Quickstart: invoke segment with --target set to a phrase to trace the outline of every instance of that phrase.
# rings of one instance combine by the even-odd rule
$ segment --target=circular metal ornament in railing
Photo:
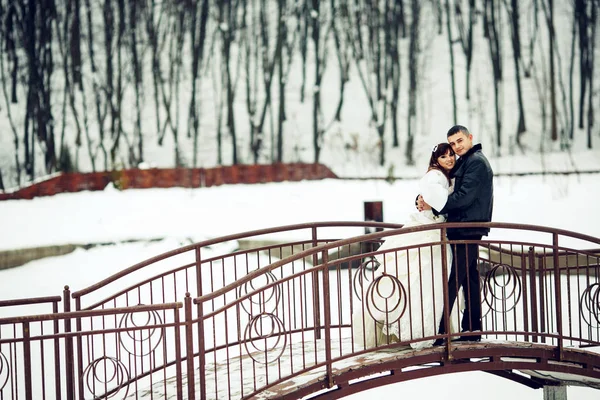
[[[123,315],[119,323],[119,328],[124,328],[129,330],[119,333],[119,341],[122,347],[130,354],[137,357],[143,357],[153,352],[163,339],[163,330],[155,326],[162,325],[162,320],[157,311],[152,310],[145,312],[128,313]],[[132,328],[143,328],[145,327],[153,327],[145,329],[129,329]]]
[[[594,283],[589,285],[582,294],[580,300],[580,314],[589,327],[596,328],[600,326],[600,283]]]
[[[504,264],[493,264],[483,279],[482,286],[482,293],[483,301],[489,308],[483,316],[487,315],[491,311],[502,313],[506,313],[512,311],[520,301],[522,294],[522,284],[516,269],[510,265]]]
[[[278,360],[282,356],[287,344],[287,335],[284,333],[285,329],[283,322],[275,315],[271,313],[261,313],[251,318],[246,327],[244,333],[244,344],[247,354],[256,362],[262,364],[268,364]]]
[[[357,297],[362,301],[363,297],[364,282],[371,282],[371,278],[374,276],[374,272],[379,268],[380,264],[375,257],[371,256],[365,259],[359,266],[356,271],[353,278],[353,289]]]
[[[85,369],[83,373],[83,378],[89,392],[94,395],[93,399],[102,398],[108,399],[116,397],[121,398],[126,398],[130,387],[124,383],[130,380],[129,374],[124,364],[119,360],[113,357],[103,356],[91,362]],[[124,393],[120,392],[124,389]]]
[[[369,286],[366,292],[366,303],[367,309],[372,318],[385,324],[390,325],[398,321],[404,314],[406,310],[408,302],[406,290],[403,285],[397,277],[390,274],[384,273],[377,276]]]
[[[10,366],[8,361],[6,357],[3,353],[0,352],[0,394],[8,381],[10,376]]]
[[[258,311],[262,313],[274,312],[279,304],[282,296],[280,285],[274,285],[267,289],[249,297],[240,303],[242,308],[250,317]],[[278,281],[276,277],[271,271],[269,271],[247,282],[238,288],[238,298]]]

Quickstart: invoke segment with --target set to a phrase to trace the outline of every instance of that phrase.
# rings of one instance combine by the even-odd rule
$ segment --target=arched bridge
[[[486,371],[535,388],[561,384],[580,384],[600,388],[600,239],[572,232],[544,227],[504,223],[478,224],[436,224],[413,227],[373,222],[327,222],[293,225],[226,236],[183,247],[136,264],[92,286],[72,291],[67,285],[59,296],[0,301],[0,399],[78,399],[101,398],[163,399],[338,398],[378,386],[423,377],[463,371]],[[446,229],[456,227],[491,226],[491,236],[475,243],[478,257],[482,331],[461,335],[482,335],[481,342],[455,340],[462,334],[453,328],[466,311],[462,297],[452,314],[447,297],[453,246],[467,243],[446,240]],[[440,319],[450,333],[439,335],[436,327]],[[427,232],[428,242],[409,240]],[[394,238],[404,238],[402,246],[390,246]],[[431,346],[434,339],[443,339],[443,345]]]

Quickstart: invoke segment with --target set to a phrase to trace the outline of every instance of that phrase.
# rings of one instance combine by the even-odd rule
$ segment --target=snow
[[[76,244],[115,243],[86,250],[80,248],[68,255],[34,261],[20,267],[0,271],[0,299],[32,296],[59,295],[64,285],[69,285],[74,292],[138,262],[189,243],[223,235],[275,226],[316,221],[363,221],[363,201],[383,201],[385,222],[403,222],[412,211],[418,181],[410,179],[397,180],[391,183],[381,180],[327,180],[247,185],[228,185],[198,189],[145,189],[120,191],[109,187],[101,192],[83,192],[0,203],[0,218],[4,228],[0,233],[0,250],[69,243]],[[556,227],[600,237],[600,209],[593,206],[593,199],[600,197],[599,174],[581,174],[577,175],[502,176],[495,178],[495,204],[494,221],[515,222]],[[409,399],[417,395],[425,398],[442,397],[450,399],[479,399],[484,392],[489,399],[512,397],[526,399],[543,399],[543,393],[485,373],[461,373],[385,386],[348,397],[355,399],[402,394]],[[569,398],[584,399],[597,398],[598,392],[591,388],[568,387]],[[594,167],[584,163],[585,157],[580,157],[581,169]],[[136,243],[122,243],[131,240],[144,240]],[[463,389],[468,383],[470,390],[465,394]],[[295,239],[291,236],[278,239]]]

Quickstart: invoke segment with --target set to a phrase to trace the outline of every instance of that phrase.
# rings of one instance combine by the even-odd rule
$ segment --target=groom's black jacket
[[[449,196],[446,204],[442,210],[434,210],[441,214],[447,214],[447,222],[490,222],[492,218],[493,202],[493,172],[487,159],[482,152],[481,144],[476,144],[467,153],[458,159],[454,168],[451,172],[451,177],[455,178],[454,191]],[[448,236],[454,238],[463,236],[480,235],[487,235],[490,228],[448,228]]]

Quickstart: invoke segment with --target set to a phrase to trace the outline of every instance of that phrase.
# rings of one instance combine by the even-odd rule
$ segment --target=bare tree
[[[323,137],[323,128],[320,123],[321,103],[321,83],[323,74],[325,70],[326,56],[326,52],[324,40],[321,30],[321,5],[319,0],[312,0],[312,8],[310,13],[310,17],[312,22],[311,27],[311,37],[314,49],[314,73],[313,96],[313,113],[312,117],[313,129],[313,140],[314,162],[318,163],[320,159],[320,154]]]
[[[17,9],[22,18],[19,25],[27,62],[27,94],[24,124],[25,170],[32,180],[36,173],[35,156],[37,143],[41,146],[44,157],[45,172],[52,172],[56,166],[56,157],[53,120],[51,112],[51,79],[54,68],[51,49],[52,35],[52,24],[56,15],[56,9],[52,0],[45,0],[41,2],[30,2],[18,1]]]
[[[415,124],[417,113],[417,94],[418,85],[417,78],[418,58],[420,51],[419,35],[420,25],[420,18],[421,6],[418,0],[411,0],[411,20],[409,50],[409,84],[408,107],[407,130],[407,142],[405,151],[406,163],[413,166],[415,162],[413,153],[414,149],[414,138],[415,134],[413,130]]]
[[[501,36],[499,31],[501,25],[499,9],[499,0],[485,0],[484,11],[484,32],[489,44],[490,57],[492,64],[494,83],[494,98],[496,126],[496,154],[500,155],[502,140],[502,106],[501,102],[502,94],[503,75],[502,68],[502,59]]]
[[[81,0],[67,0],[67,9],[71,7],[73,8],[72,20],[70,24],[69,36],[71,63],[71,70],[73,82],[80,86],[80,90],[83,87],[81,69],[82,65],[81,48]],[[68,27],[68,24],[64,25]]]
[[[551,137],[552,141],[558,140],[557,117],[556,92],[556,83],[555,60],[555,38],[554,15],[554,4],[553,0],[542,0],[542,4],[548,30],[549,44],[549,53],[550,77],[551,125]]]
[[[391,27],[386,27],[387,20],[390,8],[389,3],[385,13],[381,13],[376,2],[366,1],[360,4],[364,22],[356,29],[349,20],[346,26],[348,36],[354,40],[349,39],[352,49],[356,69],[367,98],[371,114],[371,124],[378,134],[379,160],[380,166],[385,164],[385,133],[388,104],[387,92],[393,76],[385,69],[390,49],[385,49],[392,46],[391,39],[387,30]],[[366,30],[366,36],[361,30]],[[398,79],[400,75],[395,75]]]
[[[390,12],[386,13],[387,17],[386,26],[386,32],[389,42],[387,46],[387,58],[389,61],[389,66],[387,72],[387,80],[392,84],[392,95],[390,103],[390,110],[393,139],[392,147],[399,147],[398,107],[400,92],[401,66],[400,59],[400,40],[402,31],[402,36],[406,36],[406,27],[404,17],[404,0],[399,0],[394,2]]]
[[[590,90],[588,92],[588,115],[587,138],[587,146],[590,150],[593,146],[592,139],[592,130],[595,125],[594,109],[593,102],[593,97],[595,60],[595,52],[597,32],[598,14],[600,6],[600,0],[591,1],[591,11],[590,26],[591,24],[590,38],[592,38],[590,47],[590,56],[588,60],[588,73]]]
[[[145,19],[146,23],[146,30],[150,48],[151,50],[152,80],[154,96],[153,95],[154,105],[155,129],[158,140],[158,144],[162,146],[163,140],[163,136],[161,133],[161,88],[163,84],[162,70],[160,64],[160,51],[162,46],[159,43],[159,35],[163,13],[160,10],[157,16],[156,10],[156,0],[151,0],[151,2],[147,8],[147,15]]]
[[[193,134],[193,162],[192,164],[195,168],[198,164],[197,155],[199,135],[199,129],[200,119],[196,96],[200,86],[200,68],[204,55],[205,44],[207,37],[206,33],[207,29],[209,9],[209,0],[202,0],[200,6],[195,2],[190,2],[189,6],[191,15],[190,32],[191,60],[191,75],[192,85],[191,98],[188,113],[188,137]]]
[[[447,29],[447,37],[449,46],[450,62],[451,91],[452,93],[453,115],[453,124],[456,124],[458,119],[457,116],[457,103],[455,75],[455,66],[453,44],[451,17],[449,0],[445,0],[446,19]],[[468,90],[467,88],[467,99],[468,97]],[[461,13],[456,13],[459,15]]]
[[[97,129],[99,140],[95,152],[91,151],[91,144],[88,140],[88,147],[93,170],[96,170],[95,162],[96,154],[100,151],[103,158],[105,171],[109,168],[108,161],[109,161],[108,152],[105,142],[105,122],[108,115],[108,102],[105,95],[100,89],[100,84],[98,79],[92,79],[92,94],[95,100],[95,112]],[[94,76],[98,71],[95,48],[93,17],[94,12],[92,9],[92,4],[90,0],[85,0],[87,31],[87,38],[88,60],[91,72]],[[74,93],[68,93],[71,100],[71,109],[75,115]],[[65,73],[65,79],[69,79],[67,71]],[[79,125],[78,119],[76,119],[76,126]],[[85,89],[83,86],[82,93],[85,93]],[[60,143],[64,143],[64,139]]]
[[[234,112],[234,85],[233,76],[231,70],[231,53],[235,30],[237,29],[236,22],[237,7],[230,2],[219,2],[219,23],[221,44],[222,62],[223,69],[222,70],[223,83],[225,94],[227,113],[226,122],[227,132],[231,138],[232,154],[232,158],[231,162],[235,165],[239,162],[238,153],[237,137]]]
[[[342,26],[338,26],[338,18],[332,15],[331,22],[331,26],[339,69],[340,83],[339,81],[340,89],[339,96],[332,120],[328,123],[324,129],[324,132],[327,132],[334,122],[338,122],[341,121],[341,114],[344,102],[345,87],[349,79],[349,71],[351,63],[348,41],[346,40],[347,36],[342,33],[344,32],[348,32],[347,28],[343,27],[344,21],[348,21],[350,13],[346,2],[342,2],[340,13],[342,18],[339,19]],[[335,10],[336,6],[336,0],[331,0],[330,4],[331,10]]]
[[[589,64],[589,60],[593,55],[590,53],[589,20],[587,11],[586,0],[575,0],[575,15],[578,25],[579,47],[580,86],[579,107],[579,128],[584,129],[584,115],[586,92],[589,82],[590,77],[588,77]],[[593,44],[593,36],[591,41]]]
[[[520,13],[518,0],[510,0],[510,6],[507,0],[502,0],[507,11],[508,17],[511,22],[511,38],[514,67],[515,69],[515,78],[518,102],[518,120],[516,133],[515,137],[517,146],[521,147],[521,137],[524,132],[526,132],[525,117],[523,102],[523,97],[521,83],[521,73],[520,69],[521,61],[521,50],[520,27]]]
[[[276,144],[272,144],[272,147],[276,147],[276,155],[271,161],[283,162],[284,150],[284,123],[287,119],[286,110],[286,91],[291,64],[293,59],[295,37],[297,36],[293,33],[289,39],[287,0],[278,0],[278,35],[281,39],[283,48],[278,59],[278,75],[279,103],[277,125],[277,135]]]
[[[530,78],[534,62],[535,45],[537,41],[539,29],[539,1],[543,0],[533,0],[530,8],[528,12],[531,17],[531,21],[528,28],[532,31],[529,37],[527,48],[529,56],[528,62],[525,61],[525,56],[521,57],[522,67],[524,74],[525,78]]]
[[[5,24],[0,26],[4,28],[0,35],[0,46],[8,50],[5,52],[0,52],[0,74],[3,94],[6,104],[6,111],[8,120],[13,134],[14,152],[14,156],[15,162],[14,166],[16,173],[16,184],[21,185],[21,164],[19,155],[20,151],[20,140],[17,128],[13,118],[12,109],[12,104],[17,102],[16,89],[16,74],[18,63],[18,57],[16,53],[16,48],[14,36],[16,34],[14,26],[15,22],[16,3],[11,1],[6,8],[2,5],[0,11],[0,15],[5,16]],[[5,66],[5,56],[8,63],[13,62],[13,68],[11,68],[11,82],[9,85],[7,72],[8,67]],[[9,86],[12,90],[9,94]]]
[[[73,52],[73,45],[71,40],[69,39],[72,29],[70,29],[71,21],[75,19],[73,13],[77,11],[77,8],[71,7],[71,0],[66,5],[63,17],[65,22],[60,26],[58,19],[56,22],[56,34],[59,51],[61,56],[65,83],[63,91],[63,97],[62,116],[61,121],[62,125],[60,139],[60,165],[67,169],[73,168],[69,147],[65,137],[67,126],[67,103],[72,117],[75,124],[76,137],[75,142],[78,150],[83,144],[82,135],[86,125],[81,122],[80,108],[77,105],[76,93],[84,90],[83,85],[77,85],[77,82],[73,82],[73,77],[77,76],[70,64]],[[89,132],[86,131],[88,156],[94,172],[96,169],[96,159],[89,136]],[[81,73],[81,60],[79,60],[80,64],[76,69],[79,74]]]
[[[443,21],[444,11],[442,7],[442,0],[431,0],[432,2],[433,9],[436,16],[437,26],[438,35],[441,35],[443,31]]]
[[[275,68],[282,53],[283,39],[280,35],[275,38],[274,50],[270,45],[269,29],[271,25],[268,18],[269,10],[267,3],[262,0],[252,25],[258,26],[258,32],[255,33],[257,41],[251,40],[245,41],[246,47],[246,101],[250,126],[250,146],[255,164],[257,163],[263,147],[265,119],[268,111],[271,106],[271,86],[274,78]],[[258,89],[261,83],[265,98],[263,103],[259,106],[258,102],[259,96]],[[258,76],[252,76],[252,65]],[[283,12],[278,4],[279,13]],[[258,74],[260,67],[262,74]],[[278,29],[281,29],[278,22]]]
[[[473,28],[475,20],[476,8],[475,0],[468,0],[468,20],[465,24],[462,1],[458,0],[455,3],[454,12],[458,28],[458,36],[466,61],[466,99],[470,100],[470,77],[472,65],[474,44],[473,37]],[[450,25],[448,25],[448,31],[450,36]],[[449,15],[448,10],[447,13]]]
[[[136,165],[144,160],[144,142],[142,132],[143,75],[140,54],[138,50],[138,31],[142,15],[138,7],[143,6],[143,2],[130,1],[129,17],[130,49],[130,53],[132,65],[135,96],[135,112],[134,135],[134,141],[137,142],[137,155],[135,159]]]
[[[575,122],[574,113],[574,84],[573,82],[574,78],[575,56],[575,50],[576,48],[575,43],[577,36],[578,8],[577,4],[577,0],[573,8],[573,14],[571,34],[571,49],[569,67],[569,118],[570,122],[568,127],[569,133],[569,140],[573,141],[574,137],[574,120]]]
[[[297,23],[297,31],[299,39],[300,54],[302,61],[301,83],[300,88],[300,100],[303,104],[305,100],[305,94],[307,67],[307,54],[309,35],[308,33],[311,23],[309,5],[309,0],[304,0],[299,2],[300,4],[295,8]]]

